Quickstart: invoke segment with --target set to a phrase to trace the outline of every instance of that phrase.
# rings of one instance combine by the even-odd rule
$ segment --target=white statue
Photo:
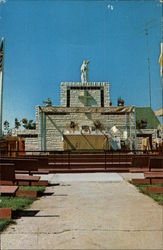
[[[88,82],[88,68],[89,60],[87,61],[83,61],[83,63],[81,67],[81,83],[85,83]]]

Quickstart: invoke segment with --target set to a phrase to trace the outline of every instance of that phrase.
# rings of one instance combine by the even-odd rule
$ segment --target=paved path
[[[53,192],[52,196],[45,196],[33,203],[30,209],[35,210],[40,210],[35,217],[23,217],[17,220],[15,225],[10,225],[6,231],[1,236],[1,245],[2,249],[75,249],[163,249],[163,208],[148,197],[138,192],[135,187],[120,178],[114,176],[114,182],[106,181],[102,182],[90,182],[88,177],[87,182],[76,182],[72,181],[66,182],[61,182],[59,186],[48,187],[46,192]]]

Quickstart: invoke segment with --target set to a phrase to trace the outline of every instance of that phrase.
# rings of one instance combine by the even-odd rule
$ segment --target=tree
[[[7,135],[11,135],[11,131],[9,122],[6,120],[5,119],[3,126],[4,124],[4,130],[5,130]]]
[[[19,119],[15,118],[15,129],[20,129],[18,128],[22,125],[21,124],[18,120]]]
[[[33,122],[33,120],[29,120],[25,118],[22,119],[23,127],[26,129],[36,129],[36,123]]]

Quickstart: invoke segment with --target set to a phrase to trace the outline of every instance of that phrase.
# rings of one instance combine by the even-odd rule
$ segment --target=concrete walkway
[[[87,182],[81,181],[79,177],[78,182],[72,181],[70,176],[65,178],[70,180],[65,183],[63,175],[58,177],[50,176],[52,182],[63,179],[59,186],[48,187],[46,192],[52,192],[52,195],[43,197],[32,204],[29,210],[41,210],[33,217],[22,217],[16,220],[16,225],[10,225],[6,231],[1,236],[1,249],[76,249],[163,249],[163,207],[160,206],[150,198],[138,192],[136,188],[123,179],[126,175],[113,175],[111,179],[108,173],[103,178],[98,174],[101,181],[97,182],[92,181],[92,177],[87,176]]]

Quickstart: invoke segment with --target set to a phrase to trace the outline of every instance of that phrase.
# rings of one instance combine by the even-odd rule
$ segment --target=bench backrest
[[[149,163],[149,156],[141,156],[143,155],[140,156],[136,155],[138,156],[134,156],[132,159],[132,166],[136,168],[147,168]]]
[[[149,169],[154,168],[162,168],[163,170],[163,156],[162,158],[158,157],[160,158],[150,158],[149,163]]]
[[[38,169],[38,160],[36,159],[26,159],[10,158],[0,158],[0,162],[3,163],[14,163],[15,165],[15,170],[22,170],[33,171],[37,171]]]
[[[5,181],[14,181],[15,179],[15,164],[9,163],[4,163],[6,164],[0,163],[0,180]]]

